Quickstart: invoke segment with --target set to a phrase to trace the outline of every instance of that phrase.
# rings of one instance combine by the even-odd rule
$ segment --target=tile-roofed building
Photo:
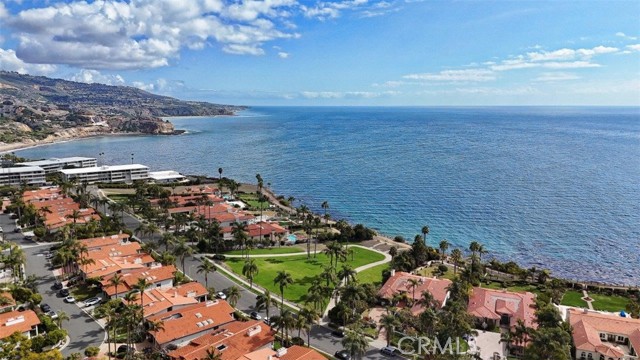
[[[13,297],[10,292],[4,291],[0,291],[0,299],[2,299],[0,302],[0,313],[2,313],[14,310],[16,303]]]
[[[173,265],[162,266],[159,264],[148,267],[143,267],[129,271],[129,272],[120,274],[122,282],[117,288],[118,294],[116,294],[116,287],[110,284],[110,280],[114,275],[105,276],[101,282],[103,292],[107,298],[123,297],[127,292],[131,291],[140,278],[145,278],[151,287],[156,288],[170,288],[173,286],[173,282],[177,268]]]
[[[295,345],[285,349],[287,350],[283,353],[277,353],[277,359],[282,360],[326,360],[326,357],[325,357],[315,350],[310,348],[296,345]]]
[[[26,310],[21,312],[17,311],[13,311],[2,313],[0,315],[0,340],[9,336],[16,332],[21,333],[29,337],[38,335],[37,325],[41,323],[35,312],[31,310]]]
[[[27,190],[22,194],[22,198],[23,202],[28,203],[33,203],[50,200],[61,198],[65,198],[61,190],[59,187],[53,187],[49,188],[44,188],[33,190]]]
[[[535,295],[529,292],[511,292],[504,290],[498,290],[475,287],[472,291],[468,305],[468,312],[483,323],[512,327],[517,325],[518,320],[522,320],[527,327],[536,327],[535,320]]]
[[[572,328],[572,334],[576,350],[576,359],[583,360],[587,360],[612,359],[616,360],[629,359],[637,359],[640,352],[640,319],[636,319],[607,314],[586,310],[581,310],[570,308],[568,311],[568,321]]]
[[[78,241],[86,246],[88,250],[91,250],[101,248],[105,246],[120,244],[124,243],[129,242],[130,235],[125,233],[120,234],[115,235],[98,237],[94,238],[80,239]]]
[[[49,229],[56,229],[65,225],[75,223],[83,224],[93,220],[100,220],[99,216],[93,208],[80,208],[80,205],[71,198],[65,197],[61,197],[59,198],[34,202],[30,203],[38,210],[42,209],[46,207],[48,211],[40,214],[40,216],[44,216],[44,225]],[[78,216],[76,219],[73,218],[74,210]]]
[[[85,257],[96,260],[108,257],[124,257],[141,253],[141,245],[137,242],[125,242],[99,247],[95,247],[89,250]]]
[[[152,316],[147,319],[151,321],[162,321],[165,328],[155,332],[150,332],[156,344],[162,347],[172,344],[179,346],[185,345],[190,341],[206,333],[219,328],[224,325],[234,321],[233,315],[234,310],[225,300],[209,300],[209,301],[192,305],[173,311]]]
[[[184,346],[167,354],[172,360],[199,360],[207,357],[207,351],[219,354],[221,360],[235,360],[240,358],[244,355],[269,345],[274,341],[275,332],[267,325],[259,321],[253,320],[245,322],[235,321],[227,324],[216,330],[208,333],[192,340]]]
[[[144,314],[145,318],[159,314],[169,312],[183,308],[189,305],[197,304],[199,302],[206,301],[206,297],[208,293],[206,288],[198,282],[193,282],[169,288],[154,288],[146,290],[143,294]],[[135,303],[139,305],[140,301],[136,299]]]
[[[116,273],[122,273],[122,274],[154,266],[157,264],[154,258],[148,254],[143,253],[134,255],[109,257],[95,260],[95,263],[80,266],[81,274],[84,279],[92,278],[102,279],[107,276],[110,276]]]
[[[415,315],[424,311],[424,307],[419,301],[422,297],[423,291],[428,291],[437,303],[439,307],[444,307],[449,297],[448,287],[451,285],[451,281],[447,279],[439,279],[421,276],[399,271],[393,271],[390,277],[377,293],[379,297],[386,300],[392,300],[395,295],[402,292],[406,293],[409,298],[414,300],[410,311]],[[410,285],[410,279],[414,279],[419,282],[415,290]]]

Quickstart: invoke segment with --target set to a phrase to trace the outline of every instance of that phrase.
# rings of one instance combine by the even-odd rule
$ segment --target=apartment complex
[[[70,181],[75,180],[79,182],[96,183],[96,182],[105,183],[131,183],[137,180],[145,180],[149,178],[149,167],[139,164],[128,164],[126,165],[119,165],[94,167],[71,169],[66,169],[60,170],[64,181]]]
[[[46,174],[53,173],[57,172],[64,169],[75,168],[97,167],[97,161],[95,158],[81,157],[68,157],[66,158],[54,158],[43,160],[24,162],[15,164],[18,166],[35,166],[40,167],[44,170]]]
[[[40,186],[45,184],[45,171],[43,168],[36,166],[22,166],[20,167],[9,167],[0,169],[0,186],[18,186],[23,184]]]

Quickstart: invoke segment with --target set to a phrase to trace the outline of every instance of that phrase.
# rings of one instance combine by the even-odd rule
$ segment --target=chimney
[[[395,269],[391,269],[390,275],[392,278],[395,274]]]
[[[177,290],[175,290],[174,293],[174,298],[177,298],[178,296]]]

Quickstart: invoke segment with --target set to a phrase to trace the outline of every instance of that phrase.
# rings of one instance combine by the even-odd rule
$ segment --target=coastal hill
[[[13,72],[0,71],[0,143],[11,144],[16,143],[14,147],[21,147],[18,143],[32,144],[87,136],[118,133],[171,134],[178,133],[170,122],[160,118],[169,116],[200,116],[231,115],[244,107],[214,104],[204,102],[184,101],[169,97],[154,94],[132,87],[82,83],[39,76],[24,75]]]

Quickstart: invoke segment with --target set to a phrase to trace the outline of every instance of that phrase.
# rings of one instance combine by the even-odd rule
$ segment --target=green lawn
[[[561,301],[561,305],[571,306],[578,307],[586,308],[588,307],[587,303],[583,300],[582,299],[583,295],[582,292],[570,290],[566,291]]]
[[[294,283],[285,289],[285,299],[298,303],[303,302],[308,288],[312,282],[314,277],[323,271],[323,268],[329,264],[329,258],[323,254],[317,254],[317,258],[307,259],[306,255],[294,255],[285,257],[263,258],[254,258],[259,269],[259,274],[255,277],[254,282],[276,294],[281,294],[278,286],[274,285],[273,281],[278,271],[284,270],[290,273],[294,281]],[[354,268],[367,264],[383,260],[385,256],[377,252],[357,247],[353,247],[354,252],[352,260],[350,255],[348,263]],[[234,272],[241,275],[244,263],[244,259],[234,258],[228,258],[225,262]],[[341,268],[341,262],[337,268]]]
[[[70,294],[74,297],[76,301],[83,301],[91,297],[97,296],[102,292],[96,287],[92,287],[84,285],[81,285],[71,288]]]
[[[499,290],[506,289],[507,291],[518,292],[530,292],[540,296],[540,292],[535,285],[525,284],[524,285],[520,284],[509,286],[505,289],[502,285],[502,283],[493,281],[488,284],[484,283],[480,284],[484,288],[495,289]]]
[[[618,312],[625,309],[630,300],[628,298],[620,296],[610,296],[592,293],[589,293],[589,296],[594,300],[592,304],[595,310],[614,312]]]
[[[294,246],[287,246],[285,247],[278,247],[259,249],[254,249],[249,251],[249,255],[258,255],[279,254],[286,254],[305,253],[306,251],[300,247]],[[242,255],[247,253],[240,250],[232,250],[234,251],[225,252],[224,255]]]
[[[389,267],[389,263],[378,265],[358,273],[357,276],[358,281],[363,284],[370,283],[380,285],[382,281],[382,272]]]
[[[452,280],[455,276],[453,267],[449,267],[449,270],[446,272],[441,276],[439,274],[438,269],[438,265],[440,264],[437,264],[423,269],[419,271],[419,274],[423,276],[432,277],[439,275],[436,277],[440,278]],[[462,269],[458,268],[458,272]]]
[[[239,194],[238,197],[244,202],[248,204],[250,208],[257,210],[258,210],[262,207],[263,211],[269,208],[269,202],[259,202],[257,196],[254,194]]]

